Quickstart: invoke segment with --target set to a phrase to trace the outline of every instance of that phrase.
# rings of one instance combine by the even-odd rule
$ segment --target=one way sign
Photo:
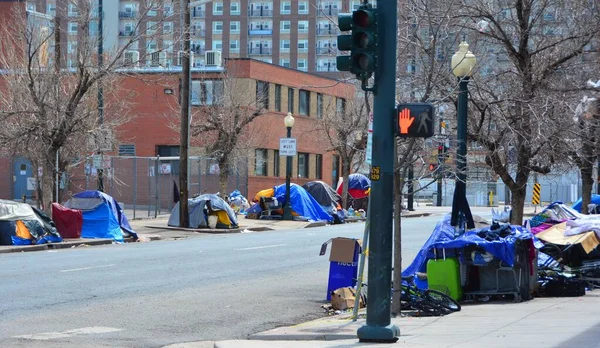
[[[396,135],[400,137],[412,138],[416,137],[427,138],[434,135],[434,108],[432,104],[426,103],[408,103],[398,105],[396,109],[397,116],[396,129]]]

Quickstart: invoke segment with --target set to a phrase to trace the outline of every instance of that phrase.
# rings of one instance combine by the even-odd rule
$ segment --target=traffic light
[[[416,137],[427,138],[434,135],[434,108],[432,104],[428,103],[407,103],[397,105],[396,110],[397,119],[396,130],[396,135],[405,138],[412,138]]]
[[[350,31],[350,34],[339,35],[337,39],[338,50],[343,51],[350,51],[350,56],[340,56],[336,57],[337,69],[340,71],[348,71],[354,74],[361,80],[367,80],[375,70],[377,63],[377,17],[376,10],[372,8],[371,4],[363,4],[356,10],[351,13],[342,13],[338,15],[338,25],[341,31],[346,32]]]

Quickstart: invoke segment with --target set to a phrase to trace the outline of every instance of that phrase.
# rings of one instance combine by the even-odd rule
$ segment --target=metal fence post
[[[154,217],[156,218],[158,214],[159,207],[160,201],[160,196],[159,192],[160,188],[159,183],[159,172],[160,160],[160,156],[156,156],[155,169],[155,185],[156,189],[155,204],[155,212]]]
[[[137,218],[136,217],[137,199],[137,157],[134,157],[133,160],[133,219]]]

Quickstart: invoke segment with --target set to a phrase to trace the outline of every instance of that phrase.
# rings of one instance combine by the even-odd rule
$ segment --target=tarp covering
[[[131,227],[123,211],[118,203],[111,196],[99,191],[84,191],[76,194],[65,203],[65,207],[78,210],[82,210],[83,218],[81,233],[81,238],[110,238],[118,242],[123,242],[123,231],[137,239],[137,236]]]
[[[268,188],[270,189],[265,189],[260,191],[256,194],[254,198],[254,202],[259,202],[261,197],[271,198],[274,194],[274,189],[272,188]]]
[[[349,175],[348,182],[348,193],[352,198],[357,199],[368,197],[370,190],[371,185],[369,178],[362,174],[358,173],[354,173]],[[343,180],[340,180],[337,189],[337,193],[341,195],[343,190]]]
[[[209,206],[219,218],[218,223],[224,225],[223,228],[230,227],[237,227],[238,223],[236,214],[233,210],[222,198],[215,194],[204,194],[197,197],[188,199],[189,226],[192,228],[204,227],[208,227],[208,217],[204,211]],[[179,212],[180,203],[178,202],[173,208],[168,221],[168,226],[180,227]],[[224,211],[227,215],[220,214],[217,212]]]
[[[573,204],[572,208],[578,212],[581,213],[582,203],[582,198],[580,198]],[[592,194],[590,203],[593,204],[599,205],[600,207],[600,195],[594,194]]]
[[[511,231],[510,235],[493,240],[486,240],[477,234],[491,228],[489,227],[468,231],[458,237],[454,238],[455,228],[450,225],[451,214],[446,214],[441,221],[437,224],[432,233],[413,261],[402,273],[403,276],[413,276],[418,272],[426,272],[426,265],[428,260],[435,257],[432,249],[452,249],[461,248],[472,245],[478,246],[510,266],[514,265],[515,249],[515,244],[518,239],[532,239],[533,235],[523,227],[517,226],[510,226]]]
[[[333,217],[329,214],[324,209],[302,186],[292,183],[290,186],[290,205],[293,211],[299,215],[307,218],[313,221],[319,221],[323,220],[333,222]],[[274,197],[284,206],[286,202],[285,192],[286,190],[286,185],[282,184],[274,187]]]
[[[312,181],[307,183],[302,186],[319,204],[323,206],[327,206],[332,205],[337,206],[338,202],[341,202],[342,198],[333,188],[326,183],[322,181]]]
[[[52,215],[55,223],[59,232],[63,238],[80,238],[81,236],[83,221],[83,215],[81,210],[70,209],[63,206],[57,203],[52,203]]]
[[[0,221],[3,222],[0,231],[2,235],[0,244],[9,245],[43,244],[50,242],[60,242],[62,239],[51,219],[43,212],[32,207],[28,204],[5,200],[0,200]]]

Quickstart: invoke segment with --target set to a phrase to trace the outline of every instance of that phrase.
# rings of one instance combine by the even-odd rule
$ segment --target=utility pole
[[[414,164],[410,163],[408,169],[408,186],[407,209],[409,211],[414,211],[414,172],[413,165]]]
[[[103,63],[103,0],[98,0],[98,66],[98,70],[102,69]],[[98,88],[98,120],[101,128],[103,124],[103,111],[104,107],[103,88],[101,83],[99,81]],[[98,169],[98,191],[104,192],[104,185],[103,168]],[[101,157],[103,156],[102,151],[99,152]]]
[[[61,57],[60,50],[60,18],[57,16],[55,16],[54,21],[54,25],[55,31],[54,35],[55,41],[55,50],[54,48],[55,58],[54,66],[55,72],[55,78],[54,82],[55,103],[58,102],[59,96],[60,72],[60,61]],[[55,196],[54,202],[60,203],[59,190],[59,153],[58,149],[56,153],[55,164]],[[59,113],[58,112],[58,107],[55,106],[55,112]],[[39,189],[41,182],[39,179],[38,188]],[[38,190],[40,193],[40,197],[42,191]]]
[[[180,132],[180,163],[179,172],[180,200],[179,213],[180,227],[189,227],[188,200],[188,161],[190,105],[190,89],[191,71],[190,56],[191,52],[190,39],[190,0],[182,0],[183,6],[183,43],[182,68],[181,109]]]
[[[445,144],[438,147],[438,166],[437,170],[438,174],[437,183],[437,199],[436,206],[441,207],[442,205],[442,184],[444,169],[445,158],[444,157],[445,154],[443,152]],[[442,133],[443,118],[440,118],[439,123],[439,135],[443,142],[444,141]]]
[[[357,334],[360,342],[396,342],[400,334],[399,328],[391,323],[391,303],[390,298],[392,271],[393,223],[393,212],[394,192],[393,188],[395,133],[394,129],[395,109],[395,97],[397,17],[397,1],[378,1],[377,6],[377,64],[375,70],[373,144],[371,175],[371,207],[369,211],[371,224],[369,245],[367,313],[366,324],[358,329]],[[393,270],[397,277],[401,270]]]

